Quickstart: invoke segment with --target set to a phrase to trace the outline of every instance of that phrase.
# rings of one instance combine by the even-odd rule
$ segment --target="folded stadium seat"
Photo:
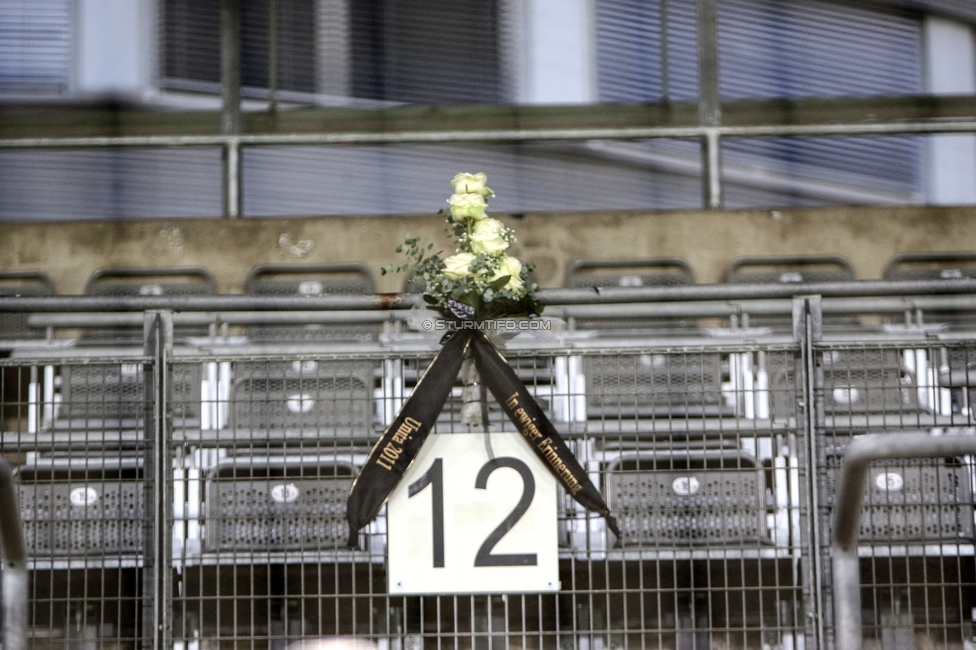
[[[652,258],[643,260],[582,260],[574,262],[566,271],[565,284],[566,288],[653,287],[680,286],[694,284],[695,280],[690,265],[680,258]],[[620,318],[609,316],[596,318],[576,318],[576,329],[616,330],[653,329],[673,329],[695,327],[696,323],[690,319],[662,318]]]
[[[917,384],[914,376],[904,367],[900,351],[893,348],[861,348],[857,349],[832,349],[823,351],[820,362],[824,378],[824,412],[829,415],[841,416],[854,414],[917,413],[920,409]]]
[[[248,275],[245,285],[245,293],[252,295],[275,296],[305,296],[373,294],[375,289],[371,273],[363,264],[327,264],[323,265],[265,265],[254,268]],[[381,328],[378,324],[310,324],[298,326],[261,325],[248,327],[245,333],[252,342],[266,343],[327,342],[367,342],[376,340]]]
[[[959,424],[974,424],[976,420],[976,349],[973,349],[971,340],[963,344],[958,344],[939,350],[939,359],[936,367],[939,390],[948,391],[947,409],[942,410],[951,413],[955,424],[957,415],[962,419]]]
[[[142,364],[122,361],[102,362],[93,359],[92,363],[76,361],[60,365],[60,398],[54,428],[86,429],[91,431],[128,430],[142,429],[146,407],[145,372]],[[173,426],[178,428],[199,426],[202,369],[200,364],[182,363],[172,365],[170,411],[173,417]]]
[[[940,458],[876,461],[870,465],[859,524],[859,544],[970,542],[974,541],[973,494],[970,462],[962,458]],[[823,453],[820,491],[825,507],[832,508],[844,453],[852,435],[830,436]],[[827,526],[823,526],[824,543],[830,544],[830,517]]]
[[[93,455],[65,458],[37,458],[17,468],[20,508],[28,554],[35,562],[49,558],[84,560],[113,558],[117,560],[127,558],[134,564],[136,557],[143,552],[146,521],[142,459],[130,457],[101,457]]]
[[[229,562],[234,560],[234,552],[242,553],[241,561],[250,562],[251,552],[326,552],[344,549],[350,532],[346,518],[346,501],[358,468],[333,456],[296,455],[284,457],[233,457],[222,460],[207,474],[205,485],[204,552],[220,552]]]
[[[262,361],[235,362],[233,366],[233,392],[231,398],[230,423],[232,428],[241,433],[265,432],[269,431],[299,433],[332,440],[343,439],[367,443],[373,440],[374,398],[374,361],[319,361],[311,359],[288,361],[270,359]]]
[[[661,547],[725,544],[773,544],[766,518],[771,505],[767,503],[766,473],[760,461],[749,453],[727,445],[719,448],[694,447],[651,449],[635,452],[624,452],[606,465],[605,492],[607,503],[622,532],[617,544],[622,547],[644,546]]]
[[[937,252],[935,253],[904,253],[893,256],[886,266],[883,276],[885,280],[899,281],[912,280],[959,280],[976,278],[976,252]],[[976,327],[976,313],[963,311],[927,311],[922,315],[926,323],[944,323],[954,327]]]
[[[731,284],[803,284],[852,281],[856,279],[853,268],[849,262],[841,256],[824,255],[799,255],[797,256],[766,256],[744,257],[733,260],[726,269],[724,275],[724,282]],[[763,316],[743,315],[748,317],[748,326],[783,328],[792,327],[792,319],[790,315],[778,316]],[[850,327],[859,325],[856,317],[840,315],[842,316],[824,316],[824,326]]]
[[[735,408],[729,405],[722,391],[723,367],[723,353],[704,351],[681,351],[681,352],[602,354],[583,355],[583,368],[586,384],[586,412],[589,419],[695,417],[735,416]]]
[[[33,297],[54,295],[55,291],[53,283],[47,275],[38,271],[0,271],[0,297]],[[17,340],[41,338],[45,336],[45,329],[31,328],[28,324],[28,313],[0,313],[0,338],[8,340]]]
[[[114,297],[149,296],[203,296],[216,294],[216,284],[209,271],[201,268],[175,268],[121,268],[101,269],[92,274],[87,283],[85,294],[91,296]],[[79,344],[143,345],[143,328],[141,324],[133,327],[87,328],[81,338]],[[207,325],[174,327],[175,340],[196,336],[206,336],[210,333]]]

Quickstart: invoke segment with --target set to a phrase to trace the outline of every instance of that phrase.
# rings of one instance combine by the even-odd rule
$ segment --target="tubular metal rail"
[[[835,500],[833,538],[831,547],[835,638],[835,650],[860,650],[862,646],[862,619],[860,572],[858,553],[858,523],[861,516],[864,490],[869,467],[873,461],[892,459],[949,457],[976,454],[976,437],[935,436],[924,434],[893,435],[888,433],[866,435],[853,440],[845,453]]]
[[[28,616],[27,605],[28,579],[26,550],[21,525],[17,494],[11,467],[5,460],[0,459],[0,537],[3,553],[2,590],[3,620],[3,650],[25,650],[27,643],[26,635]]]

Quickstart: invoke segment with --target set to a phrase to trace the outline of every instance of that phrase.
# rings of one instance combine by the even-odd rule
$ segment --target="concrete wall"
[[[880,278],[888,259],[898,252],[976,250],[976,207],[837,208],[769,211],[549,214],[530,214],[518,219],[495,214],[518,232],[515,255],[536,265],[538,280],[543,287],[561,286],[566,267],[577,259],[676,256],[689,261],[699,282],[720,282],[725,266],[736,257],[752,255],[835,254],[849,258],[860,279]],[[402,285],[402,275],[380,277],[380,268],[400,258],[394,251],[407,232],[446,243],[442,218],[435,216],[410,217],[120,221],[116,222],[0,223],[0,270],[46,270],[61,294],[82,293],[88,276],[98,268],[123,266],[142,267],[202,266],[214,273],[220,292],[241,293],[248,271],[258,264],[363,262],[374,271],[379,291],[397,291]]]

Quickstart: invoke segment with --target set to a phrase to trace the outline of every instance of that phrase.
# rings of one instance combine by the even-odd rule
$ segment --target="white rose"
[[[462,194],[454,194],[447,201],[451,206],[450,210],[453,218],[458,221],[467,219],[478,220],[486,217],[485,212],[487,205],[482,194],[464,193]]]
[[[505,276],[510,276],[510,279],[504,288],[514,290],[521,288],[524,284],[520,275],[522,268],[522,264],[517,258],[505,256],[501,260],[499,267],[492,279],[496,279]]]
[[[491,218],[486,218],[475,222],[470,231],[469,238],[470,249],[475,253],[484,253],[490,255],[501,252],[507,249],[509,245],[505,238],[507,229],[502,222]]]
[[[476,193],[485,196],[489,196],[494,193],[486,186],[486,174],[482,173],[473,174],[467,173],[459,173],[452,179],[451,183],[455,193],[461,194],[468,193]]]
[[[446,277],[456,280],[462,277],[471,275],[472,273],[469,267],[474,259],[475,255],[470,253],[458,253],[445,259],[443,273]]]

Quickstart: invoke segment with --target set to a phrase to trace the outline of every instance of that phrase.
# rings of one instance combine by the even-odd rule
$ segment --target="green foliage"
[[[467,216],[457,219],[453,217],[449,207],[438,211],[446,216],[445,227],[448,235],[457,241],[457,255],[442,258],[442,251],[433,252],[434,244],[409,234],[405,234],[404,243],[396,247],[396,252],[404,256],[406,261],[397,265],[390,264],[382,267],[382,273],[405,272],[410,274],[410,281],[423,285],[424,301],[446,318],[457,318],[457,309],[452,309],[451,303],[472,307],[476,320],[539,315],[542,309],[534,295],[539,286],[527,281],[532,267],[520,264],[505,255],[504,248],[515,241],[514,232],[493,221],[493,227],[500,232],[505,243],[488,248],[482,243],[481,249],[493,252],[473,254],[472,245],[472,230],[477,222],[487,216]],[[515,279],[511,273],[502,273],[501,268],[520,271]],[[479,233],[474,239],[476,243],[484,242],[485,235]]]

